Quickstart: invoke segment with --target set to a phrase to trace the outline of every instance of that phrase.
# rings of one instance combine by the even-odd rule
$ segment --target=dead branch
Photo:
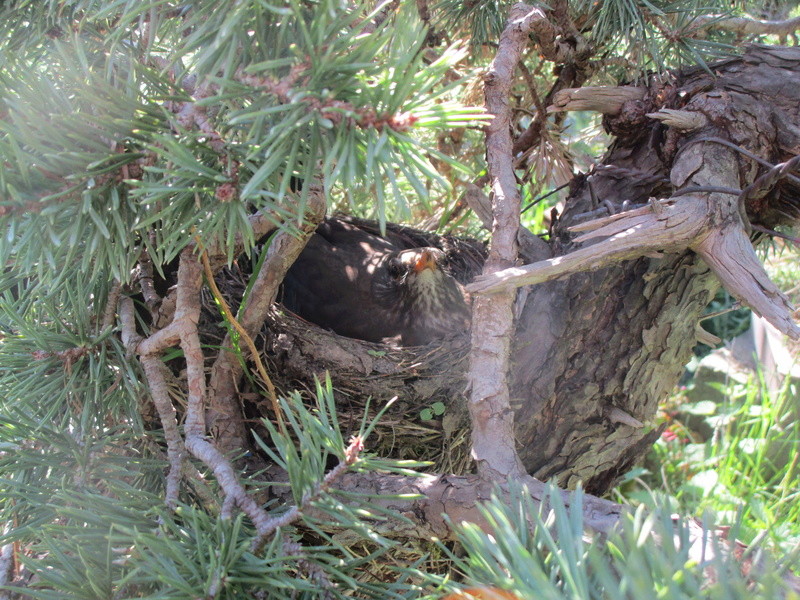
[[[779,21],[760,20],[747,17],[728,17],[720,15],[696,15],[692,23],[692,29],[706,29],[713,28],[732,32],[741,36],[777,35],[783,38],[794,34],[800,27],[800,17]]]
[[[555,94],[552,100],[552,105],[547,108],[549,113],[567,111],[593,111],[609,115],[618,115],[626,102],[641,100],[647,95],[647,89],[629,86],[619,87],[587,86],[588,87],[564,89]]]
[[[715,335],[704,329],[698,321],[695,329],[696,333],[696,338],[699,343],[702,343],[712,348],[716,348],[718,346],[722,343],[722,339]]]
[[[763,317],[783,333],[795,339],[800,339],[800,330],[792,318],[793,307],[788,299],[770,279],[763,266],[756,255],[749,237],[743,228],[730,227],[723,230],[713,229],[701,240],[692,247],[712,269],[724,287],[735,297],[751,308],[756,314]]]
[[[569,254],[523,267],[517,267],[481,276],[466,289],[472,293],[506,293],[513,287],[538,283],[558,278],[571,273],[602,268],[621,261],[691,249],[698,253],[711,268],[730,293],[761,315],[781,331],[795,339],[800,339],[800,330],[791,319],[792,308],[785,297],[770,280],[755,254],[739,206],[739,198],[731,196],[727,190],[739,185],[738,165],[733,149],[716,147],[712,142],[688,144],[673,166],[670,179],[677,189],[673,198],[683,194],[682,189],[692,186],[703,189],[724,191],[695,192],[682,196],[681,200],[654,203],[646,207],[611,216],[592,224],[586,223],[579,226],[582,230],[593,230],[575,241],[582,242],[594,238],[603,238],[600,242],[577,250]]]
[[[603,237],[602,242],[576,250],[566,255],[553,258],[522,267],[515,267],[488,275],[482,275],[466,287],[469,293],[490,294],[524,285],[531,285],[555,279],[577,272],[599,269],[623,261],[652,255],[661,251],[677,252],[688,247],[689,241],[699,234],[703,222],[697,221],[704,216],[704,200],[696,198],[697,202],[668,205],[661,215],[655,215],[651,206],[618,214],[602,220],[609,223],[590,232],[592,237]],[[580,224],[588,228],[589,223]]]

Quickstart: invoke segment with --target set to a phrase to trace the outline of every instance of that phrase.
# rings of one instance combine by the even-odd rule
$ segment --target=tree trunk
[[[708,269],[694,257],[686,254],[658,260],[642,259],[597,272],[572,276],[568,280],[543,284],[530,294],[517,329],[513,394],[517,402],[517,433],[523,462],[533,476],[544,481],[555,477],[562,487],[573,487],[580,479],[591,493],[604,492],[642,456],[661,432],[652,424],[658,405],[677,382],[696,342],[695,326],[715,287]],[[633,418],[625,423],[625,415]]]

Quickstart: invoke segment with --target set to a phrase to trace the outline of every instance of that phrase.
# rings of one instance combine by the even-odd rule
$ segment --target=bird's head
[[[451,277],[441,268],[445,261],[445,253],[436,248],[426,247],[392,252],[384,259],[383,274],[378,274],[376,281],[378,285],[376,291],[378,296],[384,298],[390,302],[396,302],[400,299],[409,304],[424,303],[427,296],[435,296],[439,293],[439,289]]]
[[[392,252],[387,255],[383,263],[381,273],[377,273],[373,288],[376,298],[388,309],[394,313],[405,323],[403,339],[405,344],[423,344],[448,334],[465,330],[469,325],[470,311],[465,301],[462,287],[442,268],[446,259],[445,253],[437,248],[425,247]]]
[[[433,276],[439,269],[445,258],[444,252],[436,248],[425,247],[413,249],[397,251],[390,254],[387,258],[386,265],[389,275],[398,281],[405,280],[410,277],[420,276],[426,271],[430,272],[425,276]]]

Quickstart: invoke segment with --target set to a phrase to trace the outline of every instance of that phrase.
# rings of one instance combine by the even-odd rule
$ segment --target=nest
[[[412,348],[367,342],[340,336],[301,319],[276,302],[255,341],[276,388],[282,395],[298,389],[305,398],[312,398],[316,380],[330,376],[335,392],[339,423],[345,436],[358,431],[366,415],[369,420],[392,401],[367,443],[369,450],[384,457],[431,462],[433,470],[461,474],[471,469],[469,423],[464,395],[469,339],[467,331],[426,346]],[[482,243],[448,236],[441,236],[387,223],[387,231],[406,240],[409,247],[434,246],[446,252],[448,270],[460,283],[467,283],[481,270],[485,252]],[[251,259],[242,256],[233,267],[222,269],[214,279],[235,314],[251,275]],[[246,378],[241,385],[242,410],[249,424],[262,439],[267,439],[261,420],[270,416],[269,402]],[[204,291],[200,330],[205,346],[218,347],[227,331],[211,294]],[[374,222],[349,219],[360,227],[378,230]]]

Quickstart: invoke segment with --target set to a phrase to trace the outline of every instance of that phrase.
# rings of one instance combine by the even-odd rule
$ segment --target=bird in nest
[[[398,342],[405,346],[424,345],[450,335],[467,331],[470,325],[471,311],[463,288],[446,270],[446,253],[436,247],[411,247],[416,241],[393,231],[381,237],[375,229],[337,218],[328,218],[321,224],[287,274],[283,286],[282,302],[284,307],[306,320],[344,336],[372,342]]]

